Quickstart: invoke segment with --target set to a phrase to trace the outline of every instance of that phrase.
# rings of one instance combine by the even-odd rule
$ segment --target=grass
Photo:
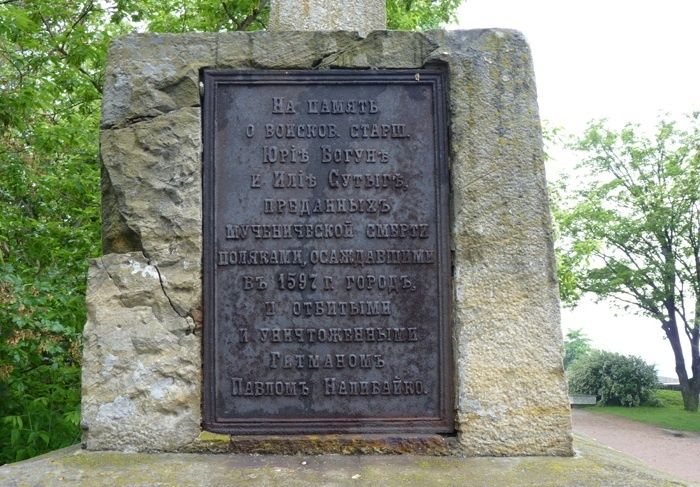
[[[656,390],[656,397],[662,401],[663,406],[659,407],[644,406],[634,407],[610,406],[596,406],[585,408],[591,412],[616,415],[640,422],[651,424],[674,430],[694,432],[700,432],[700,412],[688,412],[683,409],[683,404],[681,395],[679,391],[663,390]]]

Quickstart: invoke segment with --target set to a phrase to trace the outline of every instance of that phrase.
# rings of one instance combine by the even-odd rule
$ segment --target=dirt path
[[[682,436],[676,436],[670,431],[657,427],[606,414],[588,412],[581,409],[574,409],[572,413],[574,431],[592,437],[601,443],[619,451],[637,458],[653,468],[670,474],[678,478],[700,485],[700,435],[693,433],[686,433]]]

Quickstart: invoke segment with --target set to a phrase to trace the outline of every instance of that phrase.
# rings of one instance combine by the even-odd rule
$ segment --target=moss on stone
[[[198,435],[197,441],[204,442],[208,442],[223,443],[221,442],[229,443],[231,440],[231,436],[224,434],[220,434],[207,431],[203,431]]]

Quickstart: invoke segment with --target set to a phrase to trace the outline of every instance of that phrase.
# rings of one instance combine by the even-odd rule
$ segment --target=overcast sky
[[[518,29],[526,35],[533,53],[541,117],[552,125],[559,126],[572,133],[580,133],[590,119],[607,118],[617,125],[628,121],[653,124],[660,113],[682,114],[700,110],[700,0],[586,0],[465,0],[458,13],[459,21],[455,27],[465,29],[494,27]],[[564,329],[582,328],[598,348],[639,356],[656,365],[661,375],[675,377],[673,355],[656,321],[624,313],[607,304],[596,304],[588,299],[574,311],[563,310],[562,325]],[[574,163],[571,157],[559,153],[548,165],[548,175],[566,172]]]

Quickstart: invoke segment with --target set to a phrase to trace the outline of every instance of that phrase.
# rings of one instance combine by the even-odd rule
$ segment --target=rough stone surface
[[[468,455],[566,455],[571,453],[570,413],[563,372],[558,301],[535,90],[529,50],[520,33],[502,30],[428,32],[375,32],[363,39],[349,32],[280,32],[129,36],[116,41],[109,52],[102,123],[104,246],[107,256],[93,265],[90,280],[84,388],[88,448],[152,450],[220,450],[222,442],[200,437],[198,428],[201,344],[198,332],[201,322],[201,147],[198,72],[204,67],[237,69],[414,68],[440,62],[449,65],[449,127],[453,201],[452,242],[455,270],[454,327],[457,439]],[[133,341],[125,331],[168,338],[156,352]],[[129,260],[156,270],[158,279],[131,273]],[[172,387],[155,402],[151,393],[157,381],[173,379]],[[150,375],[131,382],[141,362]],[[127,277],[149,292],[134,293]],[[195,335],[167,331],[195,329]],[[172,365],[185,361],[188,373]],[[113,355],[121,368],[109,369]]]
[[[167,454],[128,454],[113,452],[88,452],[72,447],[29,460],[0,467],[0,485],[10,487],[31,486],[35,487],[74,486],[96,487],[145,486],[173,487],[264,486],[397,486],[507,486],[556,487],[567,486],[656,487],[682,486],[687,484],[647,468],[637,461],[586,438],[577,438],[576,447],[579,454],[575,457],[468,458],[451,457],[399,456],[342,456],[338,455],[308,456]]]
[[[311,69],[317,67],[322,59],[353,47],[360,38],[357,33],[344,31],[323,33],[319,32],[290,32],[278,33],[266,31],[253,32],[255,33],[237,32],[223,33],[218,35],[218,43],[217,66],[223,68],[246,69]]]
[[[103,175],[112,213],[103,214],[105,253],[115,251],[140,251],[157,266],[162,276],[164,290],[176,311],[183,316],[198,317],[201,313],[201,132],[200,109],[195,107],[175,109],[160,116],[134,123],[122,128],[103,129],[100,138]],[[112,249],[112,245],[127,238],[135,244],[136,248]],[[111,222],[124,222],[119,226]]]
[[[123,37],[114,41],[110,47],[105,75],[101,127],[106,128],[122,126],[134,121],[158,116],[178,108],[199,106],[199,68],[212,65],[215,59],[217,38],[213,35],[189,34],[143,34]]]
[[[323,58],[318,64],[318,68],[367,68],[371,69],[390,68],[422,68],[427,60],[431,59],[431,55],[439,46],[424,35],[418,35],[414,32],[396,31],[378,31],[368,35],[366,39],[358,41],[344,49]]]
[[[115,449],[125,451],[175,451],[185,449],[199,433],[200,409],[201,367],[199,337],[194,334],[194,321],[189,317],[184,318],[175,311],[164,293],[161,271],[141,254],[136,252],[127,254],[109,254],[93,261],[90,268],[87,295],[88,319],[84,331],[82,424],[85,444],[90,449]]]
[[[460,441],[468,453],[473,455],[566,454],[570,448],[565,432],[570,430],[570,413],[562,366],[559,304],[535,85],[528,47],[521,35],[503,30],[434,34],[450,64],[451,159],[452,163],[455,312],[456,369],[459,375],[457,383],[457,427]]]
[[[386,11],[385,0],[272,0],[270,10],[268,29],[272,31],[333,31],[338,30],[357,31],[362,34],[375,30],[386,30]]]

